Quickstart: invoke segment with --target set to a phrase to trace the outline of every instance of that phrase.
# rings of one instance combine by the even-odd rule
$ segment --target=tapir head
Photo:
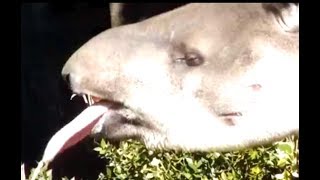
[[[62,75],[68,78],[72,90],[78,94],[86,94],[101,100],[95,104],[108,106],[108,111],[92,131],[101,134],[112,140],[121,140],[129,138],[139,139],[151,148],[162,148],[196,150],[232,150],[275,141],[291,134],[297,134],[299,129],[299,5],[295,4],[242,4],[190,4],[141,22],[110,29],[94,37],[73,54],[63,68]]]

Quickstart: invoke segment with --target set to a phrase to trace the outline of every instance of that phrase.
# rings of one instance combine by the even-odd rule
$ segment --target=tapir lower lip
[[[89,95],[84,93],[81,93],[77,95],[84,95],[88,97],[88,99],[91,98],[93,102],[94,103],[88,105],[98,104],[102,104],[108,107],[109,108],[114,110],[119,109],[123,109],[127,108],[127,109],[129,108],[125,106],[124,103],[117,101],[115,101],[111,100],[96,96]],[[242,113],[240,112],[235,111],[231,111],[229,112],[225,112],[218,114],[218,116],[223,117],[231,117],[238,116],[236,117],[242,116]]]
[[[242,116],[242,113],[240,112],[231,112],[229,113],[222,113],[218,115],[220,116]]]

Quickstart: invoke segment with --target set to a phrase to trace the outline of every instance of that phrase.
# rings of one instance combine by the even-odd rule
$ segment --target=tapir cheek
[[[182,83],[183,87],[183,93],[186,95],[190,95],[194,96],[195,93],[201,88],[202,80],[202,75],[195,73],[188,73],[184,78]]]
[[[147,58],[139,57],[138,57],[127,62],[127,63],[123,65],[122,70],[123,76],[129,79],[129,83],[132,87],[140,89],[147,89],[150,91],[167,91],[171,89],[172,89],[170,82],[170,74],[168,69],[166,65],[161,63],[160,58],[154,58],[153,60],[152,56]]]

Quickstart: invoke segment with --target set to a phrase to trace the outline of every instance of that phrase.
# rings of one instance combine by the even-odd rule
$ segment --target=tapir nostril
[[[70,85],[70,74],[69,73],[67,74],[63,74],[62,76],[64,81],[69,85]]]

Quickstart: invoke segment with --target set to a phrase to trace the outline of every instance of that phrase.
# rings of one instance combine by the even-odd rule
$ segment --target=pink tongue
[[[98,105],[94,105],[87,108],[68,124],[65,126],[52,137],[48,143],[46,148],[42,160],[38,164],[37,168],[34,171],[31,180],[35,180],[40,172],[42,167],[46,165],[52,161],[58,153],[60,153],[79,142],[91,133],[91,130],[99,120],[104,113],[108,112],[107,106]]]
[[[87,108],[83,111],[74,119],[60,130],[52,137],[48,143],[44,153],[42,161],[49,162],[54,159],[57,154],[62,152],[70,147],[74,145],[89,135],[90,135],[92,129],[97,123],[103,114],[105,114],[108,110],[107,106],[98,105],[94,105]]]

